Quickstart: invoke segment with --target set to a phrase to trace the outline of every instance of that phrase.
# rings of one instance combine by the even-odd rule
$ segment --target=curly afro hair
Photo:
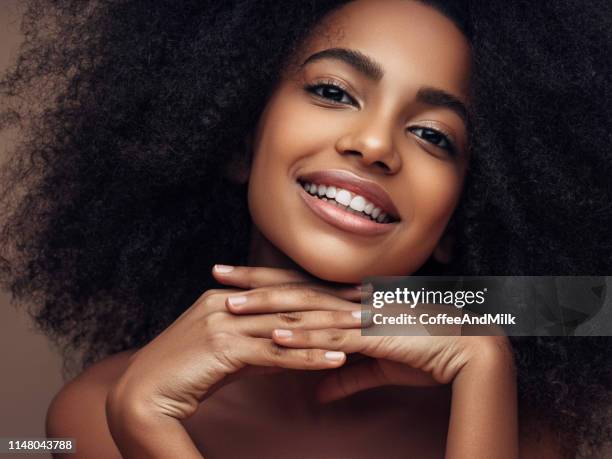
[[[181,1],[103,0],[30,0],[22,27],[26,38],[16,62],[0,81],[0,127],[20,126],[21,138],[2,171],[0,198],[0,278],[19,302],[28,306],[38,325],[63,348],[68,363],[79,350],[82,368],[111,353],[143,345],[167,326],[204,291],[216,285],[208,274],[214,262],[245,264],[250,226],[245,187],[226,180],[224,172],[244,149],[245,133],[251,132],[289,56],[296,51],[314,25],[344,0]],[[470,130],[472,158],[462,200],[452,220],[457,240],[455,258],[444,272],[468,275],[552,275],[609,274],[612,270],[612,148],[612,70],[612,4],[608,0],[480,1],[425,1],[453,19],[472,43],[474,65]],[[519,371],[519,388],[522,405],[555,428],[570,454],[590,454],[611,437],[609,416],[612,358],[607,337],[539,338],[512,338]]]

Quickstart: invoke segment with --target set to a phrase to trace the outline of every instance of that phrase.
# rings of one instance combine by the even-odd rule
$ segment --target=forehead
[[[469,43],[462,33],[451,20],[434,8],[413,0],[357,0],[343,6],[329,15],[313,33],[305,45],[304,57],[327,48],[338,47],[354,49],[369,56],[382,65],[384,72],[383,83],[414,84],[438,87],[468,98],[471,56]]]

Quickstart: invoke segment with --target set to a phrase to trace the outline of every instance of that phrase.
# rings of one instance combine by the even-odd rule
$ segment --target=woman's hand
[[[291,349],[278,345],[271,339],[273,330],[297,323],[305,329],[340,327],[353,328],[360,327],[360,318],[352,313],[359,310],[359,306],[352,302],[359,299],[361,293],[354,287],[317,282],[297,272],[278,269],[217,266],[213,273],[220,283],[241,287],[237,289],[219,289],[207,291],[171,325],[149,343],[132,355],[127,369],[109,392],[106,405],[107,419],[111,433],[123,456],[143,458],[172,457],[197,458],[201,456],[179,421],[193,415],[202,401],[221,386],[240,375],[293,369],[315,370],[338,367],[344,364],[346,356],[343,352],[320,349]],[[230,313],[227,308],[240,308],[246,298],[257,298],[275,305],[262,314],[241,316]],[[315,297],[321,300],[318,304],[313,304],[310,311],[296,312],[291,305],[309,303]]]
[[[471,362],[484,358],[505,361],[508,365],[512,365],[512,356],[508,349],[507,338],[497,336],[362,336],[360,329],[345,330],[332,328],[327,330],[293,330],[290,335],[286,332],[275,331],[272,338],[280,345],[292,348],[306,348],[323,346],[349,354],[358,352],[372,358],[363,360],[330,373],[321,383],[318,392],[319,401],[328,402],[349,396],[357,392],[380,386],[393,385],[427,386],[451,383],[463,368]]]
[[[345,353],[323,349],[290,349],[276,344],[272,339],[272,330],[295,324],[306,329],[339,327],[360,328],[360,317],[352,312],[359,311],[359,306],[349,300],[359,298],[359,291],[355,288],[322,283],[312,284],[309,279],[296,272],[278,269],[239,267],[232,269],[222,267],[214,270],[215,277],[222,283],[231,283],[244,289],[219,289],[207,291],[171,325],[148,344],[132,355],[128,368],[113,388],[110,400],[133,404],[178,419],[185,419],[192,415],[207,395],[240,374],[273,371],[280,369],[321,369],[338,367],[345,362]],[[269,304],[266,313],[243,316],[232,314],[228,309],[236,310],[249,305],[248,299]],[[295,312],[298,304],[308,305],[300,312]],[[325,300],[317,303],[310,301],[316,298]]]

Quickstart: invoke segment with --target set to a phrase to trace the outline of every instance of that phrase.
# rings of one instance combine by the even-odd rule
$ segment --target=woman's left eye
[[[321,98],[336,104],[342,104],[357,105],[357,103],[345,90],[338,86],[333,84],[317,84],[311,85],[305,87],[307,91]]]
[[[438,147],[446,150],[453,154],[455,153],[455,148],[453,144],[447,136],[436,130],[430,128],[420,127],[414,127],[409,129],[409,131],[426,141]]]

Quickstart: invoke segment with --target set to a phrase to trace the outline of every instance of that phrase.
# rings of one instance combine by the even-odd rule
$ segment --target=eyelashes
[[[428,127],[415,126],[408,128],[408,131],[439,148],[446,150],[452,155],[455,156],[457,155],[457,149],[453,142],[449,138],[448,136],[437,130]]]
[[[327,82],[321,82],[310,85],[306,85],[304,89],[308,92],[324,100],[333,104],[344,105],[346,104],[359,107],[358,102],[349,94],[347,89],[336,82],[329,81]]]
[[[306,85],[303,89],[320,100],[332,105],[343,106],[347,105],[359,108],[359,103],[349,93],[347,88],[335,81],[329,80]],[[430,127],[416,125],[406,129],[410,132],[426,142],[447,152],[452,156],[457,156],[458,150],[451,138],[451,136],[437,129]]]

